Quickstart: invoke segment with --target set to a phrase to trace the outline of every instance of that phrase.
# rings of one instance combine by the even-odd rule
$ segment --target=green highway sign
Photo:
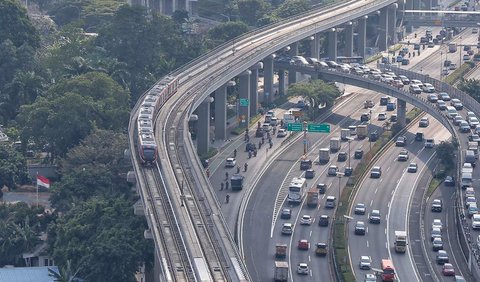
[[[249,104],[249,99],[241,98],[240,101],[240,106],[248,106]]]
[[[308,124],[308,126],[307,128],[309,132],[315,132],[326,133],[330,133],[330,125],[328,124]]]
[[[287,126],[287,131],[293,131],[298,132],[303,131],[303,124],[301,123],[288,123]]]

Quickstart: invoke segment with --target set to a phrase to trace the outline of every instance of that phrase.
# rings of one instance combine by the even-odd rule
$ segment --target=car
[[[457,275],[455,275],[454,282],[466,282],[466,280],[463,276]]]
[[[321,226],[328,226],[329,224],[329,216],[327,215],[321,215],[319,219],[319,221],[318,225]]]
[[[369,108],[373,108],[375,104],[374,103],[372,100],[366,100],[364,103],[364,107],[365,109]]]
[[[336,200],[335,196],[327,196],[325,206],[325,208],[334,208],[336,205]]]
[[[442,231],[438,228],[433,228],[431,231],[431,241],[432,241],[436,238],[442,238]]]
[[[307,169],[305,172],[305,178],[308,179],[313,179],[315,176],[315,171],[312,169]]]
[[[361,256],[360,258],[359,267],[360,269],[365,270],[365,269],[370,271],[371,267],[372,260],[370,256]]]
[[[316,245],[315,254],[318,256],[326,256],[328,252],[328,248],[327,244],[323,243],[317,243]]]
[[[354,158],[357,159],[361,159],[363,156],[364,151],[361,149],[356,149],[354,153]]]
[[[446,251],[444,250],[439,250],[437,254],[436,259],[437,264],[442,265],[449,262],[449,257]]]
[[[391,114],[390,119],[391,122],[396,122],[397,120],[397,114]]]
[[[409,92],[413,94],[421,94],[422,92],[422,90],[420,86],[416,84],[410,84],[409,88]]]
[[[312,160],[306,158],[302,158],[302,160],[300,162],[300,170],[306,170],[311,169],[313,164]]]
[[[433,94],[428,94],[427,96],[427,100],[433,103],[435,103],[439,100],[438,99],[437,95]]]
[[[469,124],[469,123],[463,120],[459,122],[461,123],[459,125],[460,129],[460,132],[465,133],[471,133],[471,128]]]
[[[297,273],[303,275],[308,275],[310,271],[307,263],[299,263],[297,267]]]
[[[466,54],[463,55],[463,60],[465,61],[469,61],[470,59],[470,55]]]
[[[480,249],[480,235],[477,235],[476,244],[479,249]]]
[[[318,189],[320,194],[325,194],[327,187],[328,186],[324,183],[318,183],[317,185],[317,189]]]
[[[454,98],[456,99],[451,99],[450,103],[452,107],[453,106],[456,110],[463,110],[463,106],[462,102],[458,99]]]
[[[352,175],[353,173],[353,168],[351,167],[346,166],[344,169],[344,176],[348,176],[347,177]]]
[[[255,137],[264,137],[265,135],[265,133],[262,128],[257,128],[255,133]]]
[[[480,122],[477,117],[468,117],[468,120],[467,120],[469,124],[472,129],[477,127],[480,123]]]
[[[357,203],[354,209],[354,214],[363,215],[366,213],[366,208],[365,204],[361,203]]]
[[[338,171],[338,167],[335,165],[331,165],[328,169],[327,173],[329,177],[330,176],[336,176]]]
[[[415,141],[423,141],[424,139],[424,133],[422,132],[416,132],[415,137]]]
[[[470,218],[474,216],[472,215],[478,214],[479,210],[478,211],[478,207],[476,203],[471,203],[468,207],[467,211],[468,215]]]
[[[449,263],[445,263],[443,266],[442,270],[442,274],[445,276],[455,276],[455,271],[453,265]]]
[[[407,138],[404,136],[400,136],[398,137],[397,138],[396,143],[395,143],[397,147],[402,147],[407,145]]]
[[[369,222],[375,224],[379,224],[381,220],[381,218],[380,211],[375,209],[371,211],[369,218]]]
[[[400,78],[404,85],[406,85],[410,84],[410,80],[408,79],[409,78],[403,75],[399,75],[398,77]]]
[[[435,142],[433,138],[428,138],[425,140],[424,147],[427,148],[433,148],[435,146]]]
[[[416,173],[418,168],[418,165],[417,164],[412,162],[413,163],[410,163],[407,169],[407,172],[412,173]]]
[[[250,143],[247,143],[245,148],[245,152],[254,151],[256,149],[256,145],[254,143],[248,142]]]
[[[287,135],[287,130],[282,128],[278,130],[277,133],[277,138],[279,138],[286,137]]]
[[[480,142],[480,136],[477,134],[473,134],[469,136],[469,141],[474,142]]]
[[[423,82],[419,81],[421,80],[414,79],[409,80],[412,82],[410,83],[418,86],[421,87],[423,86]]]
[[[437,102],[437,106],[440,110],[444,111],[442,110],[446,110],[447,105],[445,101],[441,100],[438,100]]]
[[[453,117],[453,124],[459,126],[462,121],[465,121],[462,119],[464,118],[458,115],[457,115]]]
[[[432,230],[436,228],[440,229],[442,232],[443,227],[443,223],[442,223],[441,219],[434,219],[432,223]]]
[[[447,186],[455,186],[455,178],[452,176],[446,176],[445,181],[444,179],[444,184]]]
[[[387,114],[385,113],[379,113],[378,116],[378,121],[382,121],[387,119]]]
[[[234,158],[227,158],[225,163],[225,167],[235,167],[236,165],[236,159]]]
[[[441,100],[446,101],[444,102],[449,101],[451,100],[451,99],[449,95],[447,95],[449,94],[445,92],[441,92],[439,93],[438,94],[438,99]]]
[[[441,199],[434,199],[432,202],[431,207],[431,211],[434,212],[442,212],[443,204]]]
[[[308,250],[310,246],[310,244],[308,240],[304,239],[300,239],[298,242],[298,249],[303,250]]]
[[[381,167],[379,166],[375,166],[371,169],[370,174],[370,178],[380,178],[381,176]]]
[[[419,127],[428,127],[429,125],[429,121],[428,117],[422,117],[420,121],[419,122]]]
[[[300,224],[303,225],[311,225],[312,221],[312,217],[309,215],[303,215],[300,220]]]
[[[432,242],[432,250],[436,252],[436,251],[443,250],[443,243],[442,238],[434,238],[434,240]]]
[[[280,219],[291,219],[292,212],[291,209],[287,208],[283,208],[285,209],[282,209],[280,217],[282,218]]]
[[[293,232],[293,224],[289,223],[284,223],[282,226],[281,233],[284,235],[291,235]]]
[[[465,202],[466,208],[468,208],[470,204],[475,203],[476,205],[476,198],[474,196],[470,196],[466,198]]]
[[[428,93],[434,93],[435,91],[435,89],[433,85],[429,83],[424,83],[423,86],[423,92]]]
[[[397,158],[398,161],[407,161],[409,157],[408,151],[406,150],[401,150]]]
[[[347,160],[347,153],[342,151],[338,153],[337,161],[339,162],[343,162]]]
[[[369,113],[363,113],[360,118],[360,121],[363,122],[368,122],[370,118],[370,117]]]
[[[377,278],[375,274],[369,273],[367,274],[365,274],[364,282],[376,282],[377,280]]]
[[[357,221],[355,225],[355,227],[354,231],[355,235],[365,235],[366,231],[365,223],[362,221]]]

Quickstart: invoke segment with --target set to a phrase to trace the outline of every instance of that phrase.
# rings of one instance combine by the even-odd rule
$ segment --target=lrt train
[[[137,120],[137,128],[138,142],[137,147],[141,160],[144,165],[152,165],[157,161],[158,150],[154,133],[154,119],[158,111],[171,96],[177,92],[178,86],[178,78],[171,76],[166,76],[157,83],[141,98],[142,100],[139,113]]]

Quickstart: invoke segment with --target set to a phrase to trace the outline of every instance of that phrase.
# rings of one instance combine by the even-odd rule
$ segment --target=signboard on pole
[[[249,99],[241,98],[240,101],[240,106],[248,106],[249,104]]]
[[[308,124],[307,129],[310,132],[326,133],[330,133],[330,125],[328,124]]]
[[[287,126],[287,131],[291,131],[298,132],[303,131],[303,124],[301,123],[288,123]]]

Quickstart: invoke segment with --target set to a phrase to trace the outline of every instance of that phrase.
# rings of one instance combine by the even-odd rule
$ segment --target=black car
[[[305,160],[301,160],[300,165],[300,170],[304,170],[311,169],[312,167],[312,161],[309,159],[303,159]]]
[[[281,219],[290,219],[291,217],[292,212],[291,209],[285,208],[283,210],[282,208],[281,215]]]
[[[319,219],[319,221],[318,225],[321,226],[328,226],[329,224],[329,216],[327,215],[321,215]]]
[[[339,152],[337,160],[339,161],[337,162],[343,162],[347,160],[347,153],[345,152]]]
[[[361,159],[363,156],[364,151],[360,149],[356,149],[358,150],[355,150],[354,157],[356,159]]]
[[[444,182],[446,186],[455,186],[455,178],[452,176],[446,176],[445,180]]]
[[[255,135],[255,137],[264,137],[264,132],[262,128],[257,128]]]
[[[309,169],[307,170],[306,170],[305,174],[305,178],[308,179],[313,179],[315,176],[315,171],[313,169]]]
[[[424,133],[422,132],[417,132],[415,136],[415,141],[420,141],[420,142],[424,140]]]
[[[396,143],[395,143],[397,147],[401,147],[406,146],[407,142],[407,138],[404,136],[399,136],[396,141]]]
[[[363,122],[368,122],[369,120],[369,114],[364,113],[364,114],[361,115],[360,121]]]
[[[323,183],[318,183],[317,185],[317,189],[318,189],[320,194],[325,194],[326,192],[327,185]]]
[[[344,174],[346,176],[351,176],[353,173],[353,168],[351,167],[345,167]]]
[[[370,142],[374,142],[377,141],[378,137],[378,133],[376,132],[371,132],[370,135],[369,140]]]
[[[354,230],[355,235],[365,235],[366,231],[365,223],[362,221],[357,221],[357,223],[355,225],[355,232]]]

